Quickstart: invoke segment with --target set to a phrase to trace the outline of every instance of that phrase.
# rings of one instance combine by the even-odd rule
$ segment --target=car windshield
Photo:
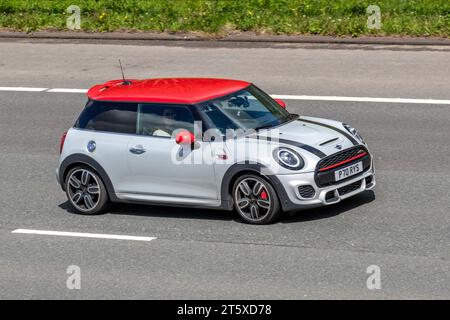
[[[270,128],[291,120],[297,116],[290,113],[282,107],[272,98],[254,85],[252,85],[247,88],[230,95],[209,101],[201,105],[202,110],[207,116],[214,126],[224,134],[230,129],[256,130]]]

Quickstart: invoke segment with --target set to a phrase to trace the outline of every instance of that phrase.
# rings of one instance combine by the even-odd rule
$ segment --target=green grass
[[[81,9],[81,30],[92,32],[127,31],[155,31],[178,32],[200,31],[209,34],[221,35],[233,31],[253,31],[258,33],[281,34],[304,34],[350,36],[371,35],[430,36],[450,37],[450,0],[373,0],[367,1],[345,0],[317,0],[313,1],[301,0],[149,0],[145,1],[129,0],[0,0],[0,28],[24,31],[49,30],[66,30],[66,20],[69,15],[65,9],[71,5],[78,5]],[[372,4],[381,7],[382,29],[370,31],[367,27],[367,17],[366,8]]]

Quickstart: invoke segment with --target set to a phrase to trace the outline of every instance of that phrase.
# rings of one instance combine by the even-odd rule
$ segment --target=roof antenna
[[[131,82],[126,80],[124,74],[123,68],[121,62],[121,61],[122,60],[118,59],[121,70],[123,81],[123,83],[121,84],[126,85],[130,85],[131,83]]]

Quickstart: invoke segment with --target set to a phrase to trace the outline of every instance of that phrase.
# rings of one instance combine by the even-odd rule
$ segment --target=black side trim
[[[276,142],[294,146],[305,150],[315,155],[320,158],[323,158],[327,156],[326,154],[319,150],[311,146],[294,141],[285,139],[273,139],[269,137],[252,136],[248,136],[245,138],[261,140],[265,140],[271,142]]]
[[[119,201],[115,194],[115,191],[113,185],[106,172],[100,164],[95,160],[90,157],[83,154],[74,154],[67,157],[62,163],[59,169],[59,182],[63,190],[65,190],[65,185],[64,176],[68,167],[75,163],[81,163],[89,166],[93,168],[97,172],[104,183],[111,201]]]
[[[313,121],[304,119],[298,119],[298,121],[300,121],[318,125],[321,126],[331,129],[343,135],[352,142],[353,145],[359,145],[358,141],[352,136],[349,133],[330,125],[325,124],[318,122]]]
[[[225,173],[221,185],[221,190],[222,208],[227,208],[232,211],[233,205],[233,200],[229,192],[233,178],[237,176],[241,172],[249,171],[253,171],[258,174],[268,179],[274,188],[278,196],[283,211],[291,211],[299,208],[291,202],[282,184],[278,178],[274,175],[265,175],[262,169],[267,167],[260,164],[246,164],[236,163],[229,168]]]

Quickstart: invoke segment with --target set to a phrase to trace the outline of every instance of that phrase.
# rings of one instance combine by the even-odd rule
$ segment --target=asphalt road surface
[[[387,299],[450,298],[450,104],[429,104],[287,100],[289,110],[296,113],[342,120],[359,128],[375,156],[378,184],[375,192],[367,192],[333,206],[291,214],[277,224],[266,226],[253,226],[240,223],[234,213],[206,210],[134,205],[118,205],[108,214],[90,217],[73,214],[55,179],[60,135],[72,125],[87,99],[82,93],[64,93],[0,91],[0,298],[66,299],[117,298],[170,299]],[[134,78],[169,76],[213,76],[250,80],[271,94],[433,99],[450,100],[450,50],[379,49],[276,47],[266,48],[178,45],[162,46],[68,43],[33,43],[0,41],[0,87],[87,88],[93,84],[120,77],[117,58],[122,59],[127,77]],[[153,237],[158,238],[149,242],[11,233],[17,229],[27,229]],[[81,289],[69,290],[66,285],[69,265],[79,266],[81,273]],[[369,290],[367,268],[372,265],[380,267],[381,289]]]

